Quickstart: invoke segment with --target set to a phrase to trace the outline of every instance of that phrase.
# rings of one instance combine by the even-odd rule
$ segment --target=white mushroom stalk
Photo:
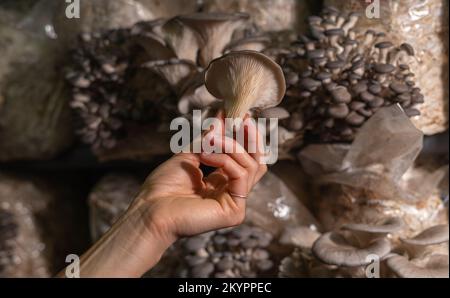
[[[237,52],[232,52],[212,61],[205,72],[205,84],[208,91],[214,96],[224,101],[226,117],[231,118],[243,118],[248,111],[253,108],[264,109],[278,105],[281,101],[285,92],[285,82],[283,73],[281,67],[265,55],[254,51],[241,51]]]

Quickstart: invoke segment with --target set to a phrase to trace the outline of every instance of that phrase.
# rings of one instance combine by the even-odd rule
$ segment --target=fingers
[[[208,166],[219,168],[223,171],[228,178],[228,190],[230,194],[236,194],[240,196],[247,196],[249,187],[248,184],[248,172],[237,162],[233,158],[226,154],[210,153],[203,153],[199,156],[202,163]],[[240,198],[231,196],[236,203],[239,208],[245,208],[245,199]]]
[[[267,171],[267,166],[262,162],[262,158],[264,154],[264,141],[263,137],[258,129],[256,122],[251,118],[247,118],[244,122],[243,128],[245,132],[247,138],[246,143],[247,148],[246,149],[256,162],[257,162],[258,166],[257,172],[256,172],[253,183],[257,183]]]
[[[248,183],[249,187],[249,191],[261,178],[267,172],[267,166],[262,161],[262,157],[264,153],[264,147],[263,138],[254,119],[246,115],[239,130],[239,134],[241,134],[237,141],[232,138],[226,136],[225,131],[225,126],[222,110],[216,116],[220,121],[220,125],[215,126],[205,137],[206,142],[215,144],[212,146],[208,146],[209,150],[204,149],[210,153],[215,152],[225,152],[249,172],[249,179]],[[220,148],[220,151],[212,150],[215,148]]]
[[[243,168],[247,171],[248,175],[248,181],[247,183],[248,187],[247,192],[248,194],[255,183],[255,178],[257,174],[259,168],[259,164],[253,159],[237,141],[226,136],[223,141],[219,140],[216,141],[216,146],[221,148],[223,153],[225,152],[235,161]]]

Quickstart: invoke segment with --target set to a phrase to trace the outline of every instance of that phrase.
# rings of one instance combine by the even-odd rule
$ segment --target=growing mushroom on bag
[[[422,147],[423,133],[416,129],[400,107],[396,106],[381,108],[362,128],[351,145],[310,145],[300,152],[299,159],[306,171],[318,182],[315,195],[315,214],[326,230],[335,229],[347,223],[376,223],[383,219],[394,215],[400,217],[405,223],[404,227],[398,234],[403,237],[409,237],[428,227],[441,223],[446,223],[445,209],[438,190],[438,184],[445,175],[446,169],[442,168],[433,173],[422,172],[420,175],[413,166],[414,162]]]
[[[420,87],[425,98],[424,104],[419,106],[420,116],[413,118],[413,123],[427,135],[430,135],[445,131],[448,127],[449,100],[448,81],[449,76],[448,67],[448,33],[449,27],[448,18],[449,2],[445,0],[383,0],[375,2],[380,4],[377,10],[380,14],[374,18],[362,17],[357,26],[363,30],[371,30],[382,31],[386,33],[386,37],[395,42],[400,41],[410,43],[415,50],[415,57],[411,64],[411,71],[416,74],[416,84]],[[364,16],[369,5],[367,1],[353,0],[344,1],[338,0],[326,0],[325,5],[334,5],[344,13],[350,13],[357,12]]]

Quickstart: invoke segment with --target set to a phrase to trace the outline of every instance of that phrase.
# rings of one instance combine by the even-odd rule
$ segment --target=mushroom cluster
[[[409,117],[419,116],[419,112],[415,107],[425,101],[419,88],[415,87],[414,74],[410,71],[409,62],[415,51],[409,44],[405,43],[398,46],[385,39],[385,33],[369,30],[360,33],[357,26],[358,15],[354,13],[347,15],[332,7],[326,7],[320,16],[312,16],[308,18],[308,34],[302,35],[292,45],[288,51],[280,51],[279,62],[283,67],[288,83],[287,97],[283,104],[291,114],[290,121],[286,121],[287,128],[304,134],[309,142],[347,142],[352,141],[357,131],[380,107],[399,104]]]
[[[126,94],[128,90],[124,84],[125,73],[129,64],[129,56],[124,46],[127,30],[114,30],[92,35],[87,33],[80,36],[80,46],[73,52],[72,57],[74,66],[66,72],[66,78],[72,88],[73,97],[70,104],[79,117],[80,124],[77,132],[81,137],[82,141],[91,145],[95,149],[104,147],[111,148],[115,146],[116,138],[123,127],[123,119],[132,107],[130,96]]]
[[[411,238],[405,239],[401,238],[401,244],[396,253],[389,257],[386,262],[387,266],[394,276],[405,278],[418,278],[422,277],[435,278],[449,278],[449,257],[448,253],[449,225],[438,225],[429,228]]]
[[[5,276],[3,273],[6,267],[11,265],[14,261],[14,255],[12,251],[13,247],[12,243],[17,235],[18,226],[15,220],[14,215],[6,210],[0,209],[0,277]]]
[[[204,83],[204,71],[211,61],[227,53],[244,50],[260,51],[268,46],[270,38],[245,30],[248,15],[241,13],[196,13],[177,17],[137,23],[130,28],[111,30],[101,33],[84,33],[80,35],[80,45],[74,51],[72,66],[67,73],[67,79],[72,87],[72,98],[71,105],[79,116],[80,123],[78,132],[84,142],[92,145],[93,149],[106,148],[113,148],[126,131],[123,127],[128,121],[154,123],[168,121],[177,115],[188,115],[194,108],[208,110],[218,100],[208,92]],[[235,34],[238,28],[240,34]]]
[[[225,278],[274,276],[276,271],[275,263],[268,249],[272,242],[272,235],[259,227],[243,224],[236,228],[224,229],[188,238],[183,242],[184,250],[188,253],[184,255],[184,263],[178,271],[178,275],[182,277],[188,277],[201,278],[210,277]]]
[[[291,233],[290,243],[296,246],[296,250],[282,261],[279,268],[281,277],[366,277],[366,270],[368,265],[377,260],[380,262],[380,277],[448,277],[449,272],[448,261],[448,225],[442,225],[434,226],[425,230],[414,237],[407,239],[400,238],[400,243],[396,234],[401,231],[404,223],[399,217],[389,217],[375,224],[353,223],[344,225],[336,230],[321,234],[309,227],[302,227]],[[295,240],[304,237],[301,241]]]

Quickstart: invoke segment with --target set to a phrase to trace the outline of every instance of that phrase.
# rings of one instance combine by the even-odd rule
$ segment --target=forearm
[[[166,249],[172,244],[159,236],[157,232],[149,228],[146,224],[145,214],[140,207],[135,207],[127,211],[99,241],[94,244],[80,259],[80,277],[140,277],[157,263]]]

